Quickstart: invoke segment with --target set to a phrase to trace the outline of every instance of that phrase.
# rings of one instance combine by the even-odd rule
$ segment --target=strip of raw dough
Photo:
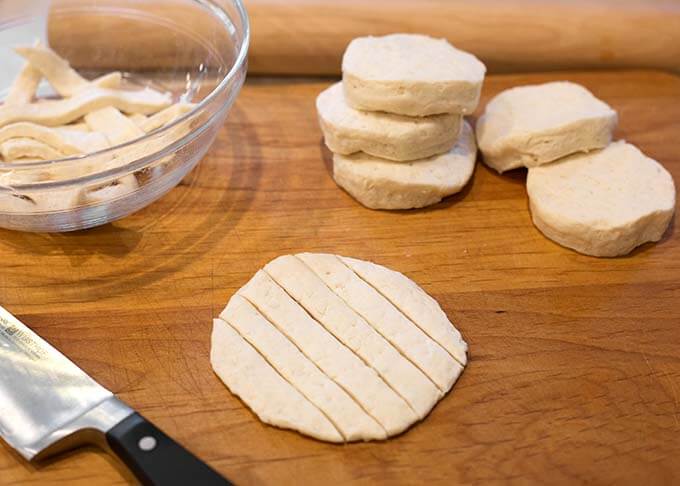
[[[221,319],[214,319],[213,324],[211,354],[211,364],[218,376],[228,385],[230,390],[249,404],[254,413],[264,422],[277,426],[296,430],[322,440],[334,442],[343,442],[343,438],[329,420],[310,402],[274,370],[259,353],[230,326]]]
[[[463,367],[467,362],[467,345],[459,332],[448,319],[437,302],[412,281],[402,274],[369,262],[347,257],[339,257],[342,261],[358,275],[384,296],[413,322],[451,354]]]
[[[142,128],[142,124],[149,118],[147,116],[139,113],[135,113],[128,116],[129,119],[133,122],[140,128]]]
[[[78,92],[91,87],[92,85],[104,88],[117,88],[120,86],[121,76],[120,72],[115,72],[109,73],[91,82],[84,78],[72,68],[67,61],[59,56],[52,50],[45,46],[34,46],[30,47],[15,47],[14,50],[26,59],[30,65],[42,73],[42,74],[59,94],[64,97],[69,97],[74,95]]]
[[[27,62],[21,70],[11,85],[8,93],[4,100],[4,105],[20,105],[30,103],[34,96],[37,88],[42,78],[42,74]]]
[[[323,283],[306,265],[292,255],[277,257],[263,268],[277,283],[331,333],[375,369],[390,386],[405,399],[420,418],[425,417],[441,397],[441,393],[431,381],[415,366],[403,356],[386,340]]]
[[[362,317],[434,382],[441,391],[445,393],[451,388],[464,368],[444,349],[421,330],[383,296],[359,277],[334,254],[302,253],[295,256],[301,260],[352,309]]]
[[[358,406],[354,400],[305,356],[271,323],[264,317],[242,296],[235,293],[219,317],[229,323],[243,337],[289,382],[326,415],[347,441],[381,439],[385,439],[385,430]]]
[[[94,189],[87,189],[83,190],[82,198],[85,203],[92,204],[96,204],[106,202],[110,202],[114,200],[127,195],[136,190],[139,186],[136,178],[130,174],[113,181],[110,183]]]
[[[107,147],[108,143],[106,137],[100,133],[83,132],[72,130],[61,130],[56,128],[52,128],[28,122],[17,122],[0,128],[0,143],[10,139],[20,137],[33,139],[48,145],[62,154],[67,155],[72,155],[96,151]]]
[[[33,103],[19,106],[5,105],[0,106],[0,127],[12,123],[22,121],[28,121],[49,126],[57,126],[69,123],[93,111],[110,106],[128,113],[154,113],[170,104],[171,100],[169,95],[147,88],[137,91],[123,91],[101,88],[88,88],[67,99],[57,100],[46,100],[39,103]]]
[[[27,195],[16,193],[0,193],[0,212],[19,213],[31,213],[69,210],[77,206],[79,199],[79,191],[76,189],[66,189],[68,190],[48,191]]]
[[[188,112],[196,106],[192,103],[177,103],[168,107],[149,117],[143,122],[139,126],[147,133],[166,125]]]
[[[140,137],[144,135],[144,131],[140,128],[131,120],[115,108],[109,106],[92,112],[85,115],[84,119],[90,129],[104,134],[112,146],[121,144]]]
[[[264,271],[260,270],[253,277],[238,293],[247,299],[312,361],[325,373],[355,399],[362,408],[386,429],[387,434],[393,435],[401,432],[417,420],[417,416],[404,400],[391,389],[378,375],[375,370],[369,367],[354,353],[328,332],[274,282]]]
[[[70,130],[86,132],[90,131],[89,127],[88,126],[85,122],[77,122],[69,124],[53,127],[58,130],[70,131]]]
[[[11,138],[0,143],[0,152],[5,162],[11,162],[23,158],[33,158],[43,160],[50,160],[63,158],[65,155],[47,144],[31,138],[21,137],[16,138]]]

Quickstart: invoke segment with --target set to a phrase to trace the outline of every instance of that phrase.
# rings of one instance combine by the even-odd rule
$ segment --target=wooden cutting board
[[[500,176],[480,164],[469,187],[462,193],[424,211],[380,212],[365,209],[334,185],[315,116],[314,98],[329,82],[258,80],[247,84],[212,149],[198,168],[162,200],[123,220],[97,229],[70,234],[42,235],[0,231],[0,302],[89,373],[238,484],[391,484],[523,483],[668,484],[680,482],[680,244],[675,223],[659,244],[645,245],[626,258],[600,259],[583,256],[546,240],[530,223],[522,170]],[[212,373],[208,359],[211,319],[258,268],[277,255],[307,250],[332,252],[375,261],[407,274],[437,299],[470,344],[470,362],[459,382],[424,421],[398,438],[382,443],[329,445],[262,424]],[[668,74],[644,71],[569,74],[620,111],[618,134],[663,163],[680,183],[680,79]],[[0,448],[0,483],[51,484],[59,481],[83,485],[128,483],[133,478],[107,455],[94,449],[75,452],[38,466],[28,465],[3,444]],[[483,100],[509,86],[558,79],[554,74],[493,76],[486,82]]]

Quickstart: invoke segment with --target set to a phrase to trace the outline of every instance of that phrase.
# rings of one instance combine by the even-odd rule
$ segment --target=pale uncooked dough
[[[25,58],[32,67],[40,72],[60,95],[66,97],[73,96],[78,92],[93,86],[104,88],[118,88],[122,77],[120,72],[115,72],[109,73],[91,82],[84,78],[73,69],[66,60],[62,58],[49,48],[45,46],[32,46],[30,47],[19,47],[13,48],[16,52]]]
[[[617,120],[617,113],[605,103],[595,97],[585,88],[575,83],[560,81],[537,85],[521,86],[501,92],[488,103],[476,126],[477,141],[485,163],[499,172],[521,167],[535,167],[574,153],[584,152],[605,147],[610,143]]]
[[[83,117],[90,130],[99,132],[105,135],[110,145],[115,146],[144,136],[145,132],[137,124],[114,107],[109,106],[104,108],[90,112]]]
[[[633,145],[618,141],[601,150],[587,154],[574,155],[554,163],[530,169],[527,178],[527,189],[533,222],[544,235],[562,245],[588,255],[608,257],[624,255],[643,243],[660,239],[670,223],[675,207],[675,187],[671,175],[656,161],[646,156]]]
[[[217,374],[229,387],[232,392],[240,397],[263,422],[281,427],[294,429],[318,439],[333,442],[342,442],[342,437],[327,417],[274,369],[253,346],[248,343],[242,336],[223,320],[215,319],[213,323],[211,354],[211,364]]]
[[[71,128],[56,128],[48,127],[28,122],[17,122],[0,128],[0,143],[7,141],[14,138],[29,138],[46,144],[62,154],[71,155],[97,151],[107,147],[108,143],[106,137],[99,133],[93,133],[86,131],[82,131]]]
[[[304,253],[279,257],[268,264],[234,295],[214,325],[211,358],[214,368],[224,383],[264,420],[279,427],[290,428],[323,440],[346,441],[383,439],[401,432],[426,415],[441,397],[451,388],[463,369],[459,356],[465,357],[466,347],[459,334],[444,315],[448,331],[442,327],[441,316],[431,314],[432,299],[404,276],[367,262],[363,263],[395,274],[375,285],[355,272],[347,262],[361,262],[328,254]],[[310,425],[316,415],[300,408],[300,423],[280,412],[299,402],[300,395],[332,425],[337,433],[335,438],[320,424]],[[407,313],[389,298],[395,288],[406,298]],[[277,397],[273,396],[263,384],[264,380],[276,381]],[[224,364],[238,354],[238,369],[231,369]],[[449,334],[455,337],[455,355],[449,351]],[[230,343],[224,343],[225,326],[233,336]],[[421,321],[432,317],[438,321],[423,326]],[[245,344],[257,351],[246,357]],[[432,337],[445,336],[443,343]],[[431,328],[441,329],[433,334]]]
[[[140,113],[145,114],[154,113],[171,104],[170,95],[147,88],[136,91],[124,91],[105,88],[92,87],[79,92],[72,97],[58,100],[46,100],[41,102],[23,105],[0,105],[0,126],[21,121],[33,122],[49,126],[63,125],[74,121],[92,111],[111,106],[129,113]]]
[[[332,152],[342,154],[352,154],[360,151],[376,157],[397,161],[417,160],[446,152],[455,144],[462,124],[462,117],[458,115],[448,114],[417,118],[391,114],[361,111],[355,110],[346,104],[341,83],[336,83],[321,93],[317,98],[316,105],[326,145]]]
[[[20,105],[30,103],[33,99],[36,90],[42,78],[42,74],[29,63],[26,63],[22,68],[10,87],[7,95],[2,102],[7,105]]]
[[[468,182],[474,171],[476,155],[476,148],[473,131],[465,122],[457,143],[449,152],[426,159],[409,162],[394,162],[377,158],[361,153],[350,155],[333,154],[333,176],[336,182],[363,205],[373,209],[400,209],[421,208],[438,202],[445,197],[460,191]]]
[[[484,65],[473,55],[455,48],[444,39],[437,39],[417,34],[394,34],[381,37],[362,37],[354,39],[347,48],[342,60],[343,83],[348,103],[356,109],[387,112],[412,116],[421,116],[445,113],[467,114],[473,112],[477,106],[486,69]]]

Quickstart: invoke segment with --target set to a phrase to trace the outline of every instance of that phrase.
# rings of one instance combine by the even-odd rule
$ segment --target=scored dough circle
[[[467,362],[467,345],[435,300],[404,275],[369,262],[330,254],[302,253],[278,257],[269,263],[233,295],[219,317],[214,320],[211,347],[211,364],[219,377],[263,422],[331,442],[383,439],[398,434],[425,417],[439,400],[451,389]]]
[[[570,156],[554,163],[529,169],[527,179],[527,188],[533,222],[541,232],[551,239],[562,245],[588,255],[612,257],[627,254],[636,247],[646,242],[659,240],[667,229],[675,209],[675,187],[671,175],[656,161],[646,156],[633,145],[619,141],[604,149],[586,154]]]

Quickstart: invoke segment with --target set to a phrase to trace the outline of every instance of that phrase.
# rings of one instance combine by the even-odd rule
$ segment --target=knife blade
[[[98,445],[117,455],[143,484],[156,485],[177,485],[190,484],[227,485],[231,483],[170,438],[93,379],[57,350],[0,306],[0,437],[28,461],[37,460],[86,443]]]

